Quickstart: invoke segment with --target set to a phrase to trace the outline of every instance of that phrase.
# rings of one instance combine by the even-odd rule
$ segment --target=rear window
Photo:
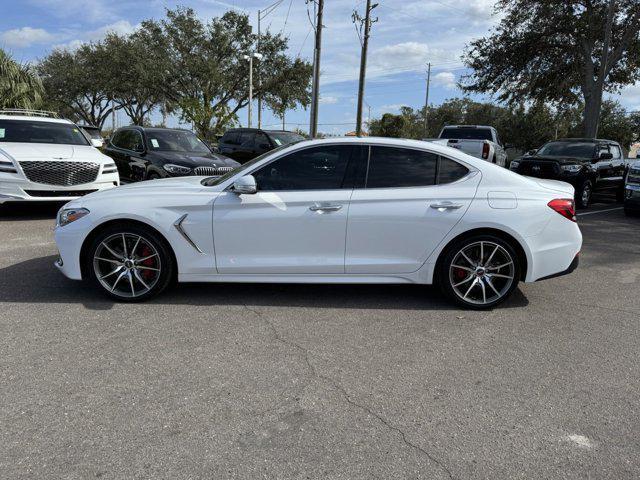
[[[490,129],[486,128],[459,127],[445,127],[440,134],[441,139],[485,140],[492,141],[492,134]]]
[[[72,124],[40,121],[36,122],[21,120],[0,120],[0,142],[27,143],[59,144],[78,145],[89,145],[89,142],[79,128]]]
[[[296,143],[305,140],[303,136],[295,133],[287,132],[269,132],[270,135],[276,145],[276,146],[285,145]]]
[[[535,154],[539,156],[550,156],[569,157],[590,159],[594,157],[595,149],[595,144],[591,142],[571,141],[573,142],[562,141],[564,142],[550,142],[542,146]]]

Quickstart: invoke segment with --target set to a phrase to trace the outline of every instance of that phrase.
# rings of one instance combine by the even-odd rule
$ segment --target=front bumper
[[[627,184],[625,187],[625,191],[624,208],[627,210],[636,211],[640,212],[640,184]]]
[[[82,246],[86,237],[86,232],[90,231],[85,222],[88,221],[85,217],[63,227],[56,226],[54,230],[54,237],[59,253],[58,259],[54,263],[57,268],[67,277],[74,280],[81,280],[82,276],[80,260],[80,254]]]
[[[102,175],[98,181],[86,184],[70,186],[60,186],[35,183],[24,179],[10,179],[0,178],[0,203],[13,201],[26,202],[61,201],[70,201],[92,192],[113,188],[119,185],[119,179],[117,175]]]

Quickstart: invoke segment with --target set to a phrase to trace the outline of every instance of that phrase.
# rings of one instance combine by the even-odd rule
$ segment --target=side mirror
[[[609,152],[610,153],[605,152],[600,154],[599,157],[600,160],[608,160],[613,158],[613,154]]]
[[[257,186],[255,178],[253,175],[246,175],[241,177],[234,182],[232,186],[232,191],[237,194],[255,194],[257,191]]]
[[[139,144],[135,144],[133,150],[137,153],[144,153],[145,151],[145,149],[143,145]]]

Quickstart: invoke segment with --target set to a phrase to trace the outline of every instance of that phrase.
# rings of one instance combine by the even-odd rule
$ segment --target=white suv
[[[113,160],[92,146],[77,126],[69,120],[56,118],[55,114],[36,111],[0,110],[0,204],[9,201],[64,201],[74,199],[92,192],[117,187],[120,182],[117,168]]]

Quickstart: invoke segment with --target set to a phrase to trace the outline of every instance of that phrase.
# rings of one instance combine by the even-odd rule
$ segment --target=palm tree
[[[0,48],[0,109],[12,108],[33,109],[40,107],[43,97],[44,91],[42,83],[38,75],[30,66],[21,64],[15,61],[4,51]]]

